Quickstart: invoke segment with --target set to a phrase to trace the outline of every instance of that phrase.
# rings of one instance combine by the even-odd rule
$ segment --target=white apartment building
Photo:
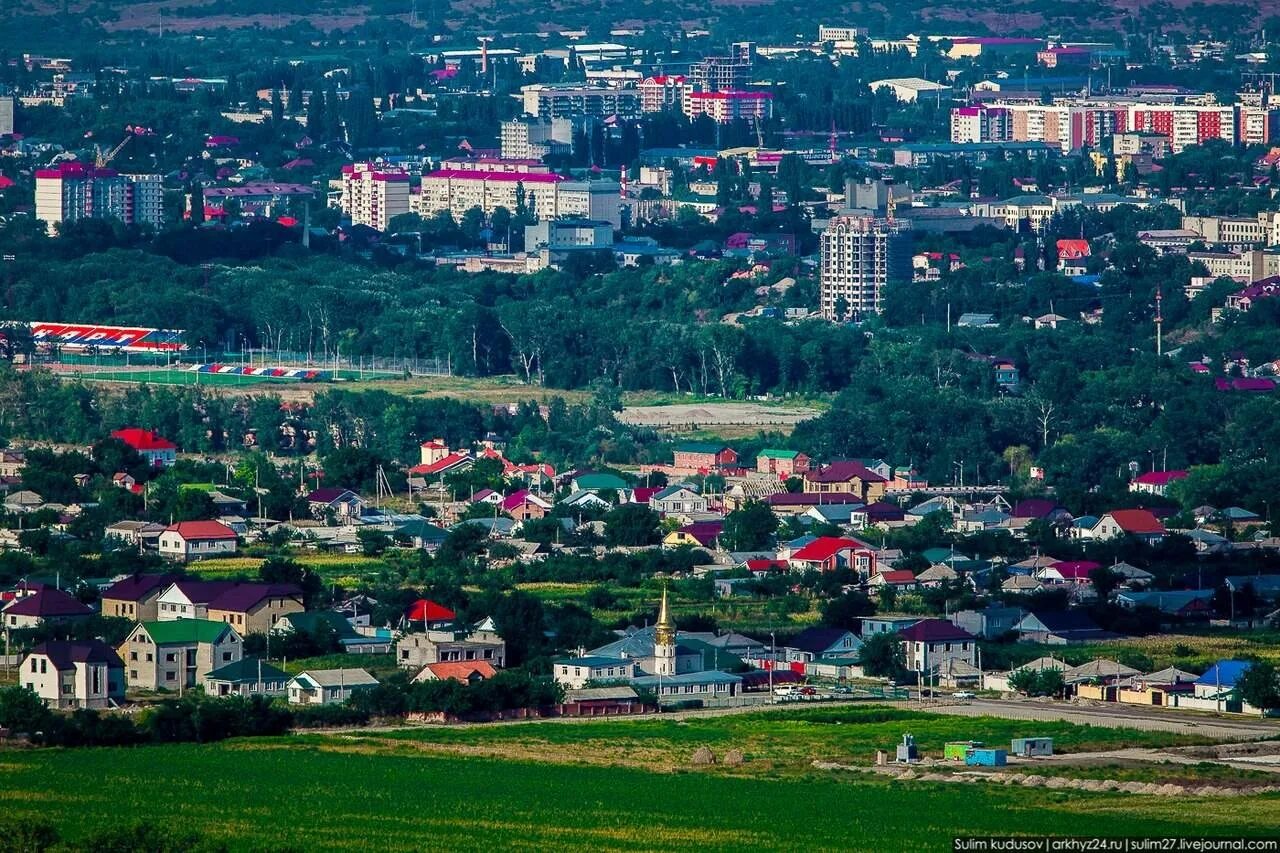
[[[683,108],[687,118],[694,119],[701,115],[706,115],[718,123],[729,123],[739,119],[752,120],[766,120],[772,116],[772,94],[767,92],[726,90],[719,91],[685,91]]]
[[[501,123],[500,134],[501,157],[505,160],[541,160],[558,150],[567,152],[572,150],[574,127],[573,121],[567,118],[539,119],[528,117],[520,117]]]
[[[53,168],[36,170],[36,217],[51,226],[87,218],[115,218],[127,224],[145,224],[159,227],[163,222],[163,191],[160,175],[129,175],[79,162],[63,162]]]
[[[14,100],[13,96],[0,96],[0,136],[9,135],[14,132]]]
[[[455,167],[437,170],[424,176],[418,200],[418,211],[424,218],[446,210],[458,221],[469,209],[478,207],[488,216],[501,206],[514,213],[522,205],[539,220],[569,217],[591,219],[610,223],[615,228],[621,227],[620,204],[620,185],[613,181],[574,181],[547,171],[491,170]]]
[[[343,167],[340,206],[343,213],[349,217],[353,225],[364,225],[379,231],[387,230],[390,220],[396,216],[410,212],[410,178],[407,173],[392,169],[384,169],[371,163],[355,163]]]
[[[909,233],[902,223],[893,220],[863,216],[837,216],[830,221],[820,238],[820,312],[826,319],[839,321],[879,313],[882,309],[882,290],[889,281],[910,281],[912,273]]]
[[[691,89],[686,77],[679,75],[660,75],[646,78],[637,85],[641,100],[641,110],[645,113],[682,110],[685,94]]]
[[[521,86],[523,112],[536,118],[572,118],[589,117],[604,118],[616,115],[621,119],[636,118],[641,114],[641,97],[638,90],[580,86],[564,86],[543,84]]]

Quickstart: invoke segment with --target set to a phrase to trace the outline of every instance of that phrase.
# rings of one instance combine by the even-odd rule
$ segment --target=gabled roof
[[[175,532],[185,540],[233,540],[237,538],[235,531],[228,526],[216,520],[178,522],[167,527],[165,532]]]
[[[915,583],[916,579],[913,573],[909,570],[895,570],[881,571],[871,578],[872,583],[878,579],[881,584],[909,585]]]
[[[469,452],[463,451],[452,453],[430,464],[420,464],[409,469],[411,473],[418,475],[429,475],[441,473],[464,463],[474,462]]]
[[[467,683],[473,675],[477,675],[484,680],[493,677],[497,671],[492,664],[487,661],[448,661],[428,664],[424,668],[438,679],[451,679]]]
[[[1188,472],[1184,470],[1171,470],[1169,471],[1152,471],[1141,474],[1134,478],[1133,482],[1139,484],[1157,486],[1166,486],[1173,481],[1186,478],[1188,476]]]
[[[123,663],[115,650],[100,640],[75,642],[53,641],[41,643],[31,650],[32,655],[46,655],[57,670],[62,671],[73,669],[76,663],[102,663],[112,667],[123,667]]]
[[[341,668],[343,669],[309,670],[299,674],[292,679],[298,681],[307,687],[353,687],[378,685],[379,681],[362,668]]]
[[[1234,687],[1238,680],[1251,665],[1250,661],[1228,660],[1221,660],[1208,669],[1196,682],[1196,684],[1211,686],[1220,686],[1226,688]]]
[[[290,678],[289,674],[256,657],[245,657],[240,660],[223,666],[208,673],[205,677],[210,680],[229,682],[236,684],[279,683],[287,682]]]
[[[425,599],[418,599],[409,606],[405,613],[405,618],[410,622],[441,622],[452,621],[456,619],[456,613],[452,610],[435,602]]]
[[[1066,610],[1064,611],[1035,611],[1027,615],[1040,623],[1047,630],[1051,632],[1074,631],[1093,631],[1100,630],[1098,626],[1084,610]]]
[[[825,561],[841,551],[856,549],[865,549],[870,547],[856,539],[841,537],[818,537],[792,554],[792,559],[799,561]]]
[[[907,641],[920,642],[971,641],[976,639],[973,635],[950,622],[942,619],[924,619],[898,632],[900,638]]]
[[[1141,509],[1125,509],[1112,511],[1108,514],[1113,520],[1125,533],[1134,534],[1161,534],[1165,532],[1165,527],[1149,510]]]
[[[241,612],[250,610],[266,600],[276,598],[292,598],[301,603],[302,589],[292,584],[235,583],[208,602],[208,609]]]
[[[682,492],[688,492],[698,496],[698,491],[690,485],[682,483],[678,483],[667,486],[651,496],[651,500],[664,500]]]
[[[140,625],[157,645],[193,644],[198,643],[217,643],[229,632],[234,633],[231,626],[223,622],[200,619],[177,619],[177,620],[145,622]]]
[[[289,613],[279,618],[291,626],[294,631],[309,633],[313,633],[322,626],[332,629],[339,639],[348,638],[355,638],[360,636],[348,619],[338,612],[330,610],[319,610]]]
[[[804,630],[787,643],[788,647],[817,655],[821,655],[829,649],[841,643],[847,634],[854,633],[846,629],[837,628],[811,627]]]
[[[1080,561],[1063,561],[1052,565],[1042,572],[1051,569],[1055,571],[1063,578],[1069,580],[1088,580],[1090,572],[1101,567],[1101,564],[1092,561],[1082,560]]]
[[[177,575],[165,574],[134,574],[115,583],[101,593],[101,598],[137,602],[145,599],[153,594],[157,594],[177,579]]]
[[[794,459],[802,455],[799,451],[767,448],[760,451],[756,456],[765,458],[789,460]]]
[[[18,598],[2,611],[7,615],[13,615],[40,618],[75,617],[91,615],[94,611],[70,595],[55,588],[45,587],[33,594]]]
[[[807,471],[805,476],[809,481],[824,483],[847,482],[855,478],[859,479],[865,483],[882,483],[887,482],[885,478],[867,468],[863,463],[855,460],[837,460],[820,469]]]
[[[606,473],[588,472],[579,475],[572,480],[577,491],[621,490],[627,487],[626,482],[616,475]]]
[[[331,504],[349,496],[353,499],[358,499],[358,495],[348,489],[337,487],[324,487],[313,490],[306,498],[308,503],[316,503]]]
[[[1043,519],[1062,507],[1050,500],[1037,498],[1023,499],[1012,507],[1010,514],[1013,518]]]

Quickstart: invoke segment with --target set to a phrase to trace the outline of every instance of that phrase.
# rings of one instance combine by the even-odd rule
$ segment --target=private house
[[[863,642],[854,632],[841,628],[810,627],[802,631],[784,645],[781,651],[782,661],[807,663],[822,659],[855,657]]]
[[[492,678],[497,672],[494,666],[486,661],[454,661],[428,664],[413,678],[415,682],[435,680],[453,680],[470,685]]]
[[[952,615],[951,620],[956,626],[981,639],[996,639],[1015,631],[1022,617],[1022,609],[1015,607],[1002,607],[990,606],[982,610],[961,610]]]
[[[1073,643],[1115,638],[1118,635],[1102,630],[1083,610],[1067,610],[1063,611],[1050,611],[1028,612],[1016,625],[1020,640],[1055,645],[1064,645]]]
[[[775,515],[782,516],[803,514],[813,507],[841,504],[862,508],[865,504],[856,494],[830,493],[802,493],[776,492],[766,496],[765,501]]]
[[[33,592],[15,599],[0,612],[5,629],[16,629],[33,628],[48,622],[64,622],[84,619],[94,615],[95,611],[67,593],[53,587],[45,586]]]
[[[1029,521],[1044,521],[1051,524],[1065,524],[1070,522],[1072,516],[1066,509],[1053,501],[1041,498],[1030,498],[1019,501],[1010,508],[1009,514],[1013,519]]]
[[[393,644],[390,631],[379,631],[369,635],[359,633],[348,618],[341,612],[333,610],[316,610],[290,613],[277,617],[271,628],[272,635],[287,635],[298,631],[315,636],[326,632],[335,638],[345,653],[360,654],[386,654],[392,652]],[[363,623],[367,627],[369,618],[365,613]]]
[[[1082,560],[1080,561],[1062,561],[1038,569],[1033,575],[1044,585],[1058,585],[1091,586],[1090,573],[1101,568],[1101,564],[1092,561]]]
[[[685,442],[675,446],[673,458],[673,468],[703,473],[720,469],[736,467],[738,460],[737,452],[725,445],[703,442]]]
[[[178,619],[169,621],[141,622],[134,627],[118,651],[125,664],[128,687],[152,690],[183,690],[203,683],[203,676],[244,657],[240,635],[229,624],[202,619]]]
[[[156,598],[156,620],[161,621],[169,621],[179,619],[208,619],[208,604],[233,585],[231,581],[204,581],[187,578],[180,578],[167,585]]]
[[[699,547],[713,550],[718,548],[718,540],[723,528],[723,523],[719,521],[697,522],[687,525],[669,533],[663,538],[663,545],[667,547],[677,547],[684,546]]]
[[[176,461],[176,445],[150,430],[133,427],[112,431],[111,437],[122,442],[134,450],[154,468],[164,468],[172,466]]]
[[[219,696],[282,695],[290,678],[289,674],[256,657],[246,657],[224,665],[206,674],[202,681],[208,695]]]
[[[613,474],[597,472],[583,472],[571,479],[572,492],[586,492],[597,496],[603,492],[621,493],[628,488],[628,484],[620,477]],[[609,505],[607,501],[602,500],[605,506]]]
[[[313,490],[306,498],[310,513],[317,519],[323,520],[331,517],[339,522],[349,522],[361,517],[364,511],[365,503],[361,497],[351,490],[335,487],[326,487]]]
[[[224,622],[233,626],[241,636],[268,633],[279,618],[285,615],[304,612],[302,591],[296,585],[287,584],[236,583],[206,604],[207,620]]]
[[[356,668],[325,670],[310,670],[300,673],[289,681],[286,688],[287,700],[290,704],[327,705],[344,703],[350,699],[354,692],[377,686],[378,681],[365,670]]]
[[[1169,471],[1153,471],[1140,474],[1131,481],[1129,487],[1130,492],[1162,496],[1166,495],[1170,484],[1179,480],[1184,479],[1188,476],[1188,472],[1184,470],[1173,470]]]
[[[743,681],[741,676],[715,670],[703,670],[672,675],[648,675],[635,677],[631,682],[634,688],[652,690],[657,697],[659,704],[695,701],[714,704],[718,700],[730,699],[741,694]]]
[[[898,635],[904,648],[904,658],[907,669],[925,678],[938,675],[941,667],[949,661],[960,661],[972,667],[976,664],[977,642],[976,637],[950,622],[940,619],[924,619],[900,631]]]
[[[1166,534],[1165,526],[1147,509],[1123,509],[1105,513],[1090,532],[1090,538],[1097,540],[1107,540],[1124,536],[1129,536],[1154,544],[1160,542]]]
[[[1214,610],[1213,604],[1214,590],[1210,589],[1189,590],[1120,591],[1115,598],[1116,605],[1131,609],[1144,608],[1152,608],[1164,614],[1185,619],[1197,618],[1206,619],[1210,617]]]
[[[420,627],[424,631],[435,629],[445,628],[452,625],[456,619],[456,613],[452,610],[433,601],[425,599],[417,599],[405,611],[400,621],[400,626],[406,630],[416,630]]]
[[[951,566],[944,563],[936,563],[925,570],[915,577],[916,582],[921,588],[928,589],[940,588],[948,584],[956,582],[960,577],[959,573]]]
[[[39,696],[48,707],[58,709],[83,708],[99,709],[111,707],[123,701],[125,693],[124,665],[115,651],[99,640],[81,642],[45,642],[38,645],[23,659],[19,667],[19,683]]]
[[[1023,594],[1028,594],[1033,593],[1041,589],[1040,583],[1034,578],[1028,575],[1014,575],[1001,582],[1001,591],[1006,593]]]
[[[905,512],[898,504],[882,501],[878,501],[864,506],[852,513],[850,517],[851,526],[855,529],[863,529],[900,522],[905,519]]]
[[[811,460],[806,454],[793,450],[763,449],[756,458],[756,470],[761,473],[773,474],[780,479],[785,479],[793,476],[802,475],[809,470]]]
[[[907,590],[914,589],[917,585],[916,576],[909,570],[883,570],[871,575],[867,582],[868,589],[878,591],[888,587],[900,590]]]
[[[616,681],[631,681],[635,676],[637,669],[636,661],[630,659],[590,654],[576,657],[558,660],[553,663],[553,676],[556,682],[570,689],[582,689],[586,684]]]
[[[868,637],[883,633],[896,633],[921,621],[923,617],[913,616],[868,616],[861,619],[860,636],[864,639]]]
[[[499,670],[505,666],[506,643],[497,632],[477,629],[468,631],[433,630],[407,634],[399,639],[394,646],[398,666],[417,672],[429,664],[455,662],[484,662]]]
[[[813,506],[800,515],[799,520],[803,523],[810,520],[823,524],[830,524],[842,527],[851,526],[855,514],[864,508],[858,502],[849,504],[824,504]]]
[[[841,537],[818,537],[792,553],[788,561],[791,567],[798,570],[812,569],[824,572],[834,571],[841,568],[850,568],[864,579],[876,574],[878,568],[875,550],[869,545],[857,539]]]
[[[174,575],[164,574],[134,574],[113,584],[101,593],[100,607],[102,616],[125,618],[138,622],[155,621],[158,617],[158,598],[178,577]]]
[[[883,497],[887,488],[887,478],[870,470],[863,463],[853,460],[835,461],[818,469],[811,469],[804,474],[804,489],[805,493],[828,494],[848,494],[856,496],[864,504],[874,503]]]
[[[526,489],[521,489],[502,499],[499,505],[500,510],[508,515],[517,522],[521,522],[531,519],[543,519],[553,507],[552,503],[534,494]]]
[[[232,528],[220,522],[206,520],[181,522],[168,526],[159,538],[159,552],[162,557],[182,562],[234,555],[237,550],[237,535]]]
[[[649,507],[663,516],[695,513],[699,514],[708,512],[708,500],[692,486],[687,484],[675,484],[662,489],[650,498]]]
[[[997,388],[1005,390],[1016,390],[1020,384],[1020,372],[1015,363],[1007,359],[993,359],[992,364],[993,377]]]
[[[5,497],[3,505],[7,512],[20,514],[34,512],[45,505],[45,499],[36,492],[29,490],[21,490],[10,493]]]
[[[141,551],[148,549],[158,550],[158,539],[165,529],[165,525],[151,522],[132,520],[122,520],[107,526],[104,530],[104,536],[109,537],[124,543]]]

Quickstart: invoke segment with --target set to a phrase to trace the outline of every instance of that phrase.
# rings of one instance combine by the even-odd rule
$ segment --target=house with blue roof
[[[1180,707],[1220,712],[1262,715],[1262,711],[1243,702],[1236,691],[1237,684],[1250,667],[1252,662],[1226,659],[1218,661],[1201,675],[1193,684],[1193,694],[1189,696],[1179,696],[1175,704]]]

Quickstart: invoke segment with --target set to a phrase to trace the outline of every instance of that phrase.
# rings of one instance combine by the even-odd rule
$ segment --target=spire
[[[667,588],[664,584],[659,614],[655,629],[655,642],[659,645],[675,645],[675,627],[670,617],[668,606]]]

